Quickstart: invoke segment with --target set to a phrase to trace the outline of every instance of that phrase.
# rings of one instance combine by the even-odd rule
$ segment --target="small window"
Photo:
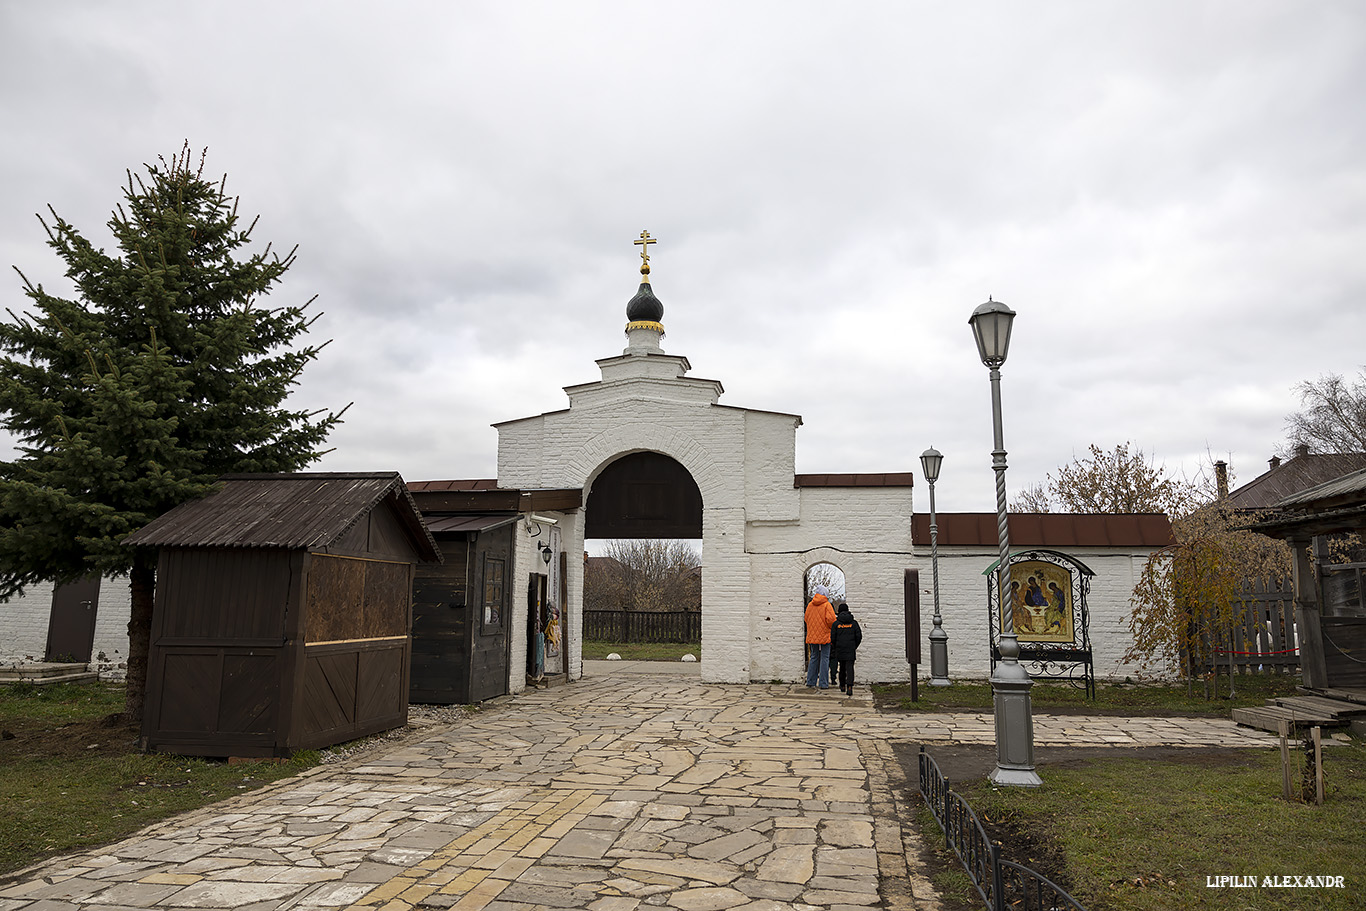
[[[483,571],[482,632],[488,634],[500,631],[503,623],[505,582],[505,560],[491,557],[485,555]]]

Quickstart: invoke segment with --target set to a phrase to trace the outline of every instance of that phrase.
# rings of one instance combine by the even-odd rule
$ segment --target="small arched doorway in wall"
[[[608,463],[591,483],[585,503],[584,536],[589,563],[585,568],[583,604],[585,648],[589,641],[679,637],[697,642],[678,641],[679,653],[699,654],[701,635],[701,579],[702,497],[697,484],[683,464],[666,455],[649,450],[622,455]],[[697,555],[695,567],[688,559],[689,553]]]
[[[804,604],[808,604],[817,591],[818,586],[823,589],[831,605],[835,606],[846,599],[846,576],[842,569],[832,562],[823,561],[808,567],[804,576]],[[803,634],[801,643],[802,675],[806,674],[810,659],[810,655]],[[832,674],[831,683],[835,682]]]

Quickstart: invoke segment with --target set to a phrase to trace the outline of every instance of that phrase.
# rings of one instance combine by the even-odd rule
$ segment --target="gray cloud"
[[[1193,470],[1206,452],[1229,458],[1245,481],[1258,474],[1280,437],[1295,383],[1328,370],[1353,373],[1362,363],[1366,170],[1358,89],[1366,80],[1366,12],[1351,4],[1212,3],[896,4],[737,3],[718,5],[239,3],[13,4],[0,8],[0,84],[9,134],[0,154],[0,259],[57,288],[62,274],[31,215],[48,204],[99,238],[127,168],[175,150],[186,137],[261,220],[258,237],[301,252],[279,298],[295,302],[319,294],[317,337],[335,339],[298,393],[306,406],[354,405],[323,468],[400,469],[408,479],[493,476],[497,438],[489,423],[565,407],[560,387],[597,378],[593,360],[621,351],[625,304],[639,279],[633,238],[644,227],[655,233],[654,288],[666,304],[667,351],[689,356],[696,375],[722,380],[727,404],[801,413],[799,471],[918,470],[917,454],[932,443],[947,455],[938,501],[943,509],[991,509],[989,392],[965,319],[991,293],[1021,312],[1004,388],[1012,489],[1036,480],[1089,445],[1133,441],[1174,469]],[[23,306],[16,278],[2,302]]]

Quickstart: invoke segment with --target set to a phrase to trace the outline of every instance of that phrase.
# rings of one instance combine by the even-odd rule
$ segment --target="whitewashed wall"
[[[846,600],[865,633],[855,668],[856,679],[867,682],[909,680],[909,667],[904,660],[904,569],[918,567],[911,545],[912,490],[907,487],[867,488],[806,487],[800,489],[800,522],[780,525],[750,524],[747,545],[752,569],[754,602],[751,617],[752,679],[797,682],[806,677],[802,657],[804,638],[803,582],[807,568],[825,561],[838,567],[845,573]],[[703,573],[712,572],[708,562]]]
[[[940,547],[940,602],[944,629],[948,635],[950,677],[985,678],[991,673],[987,635],[987,579],[982,573],[999,557],[997,549]],[[1133,640],[1128,628],[1131,607],[1129,597],[1151,549],[1053,548],[1079,560],[1094,571],[1088,602],[1095,671],[1098,678],[1121,678],[1138,674],[1139,668],[1123,663],[1123,655]],[[922,655],[927,664],[929,659],[929,634],[933,610],[932,583],[927,545],[921,544]]]
[[[798,491],[794,488],[796,416],[719,406],[721,385],[714,381],[686,377],[687,359],[660,354],[600,360],[604,381],[567,388],[571,409],[499,424],[499,486],[514,488],[581,488],[587,498],[598,475],[615,459],[637,451],[654,451],[671,457],[688,469],[703,499],[703,632],[706,642],[700,672],[708,682],[746,682],[757,678],[750,650],[752,603],[751,562],[746,547],[746,521],[797,523],[801,507]],[[570,587],[571,641],[581,637],[582,568],[571,560]],[[566,527],[565,548],[582,547],[582,528]],[[572,677],[581,673],[581,645],[576,640],[570,649]]]
[[[0,604],[0,663],[9,664],[42,661],[45,654],[53,591],[52,583],[41,583],[29,587],[24,595]],[[91,664],[104,678],[121,678],[125,672],[129,640],[127,626],[130,615],[131,597],[127,577],[103,579],[100,588]]]

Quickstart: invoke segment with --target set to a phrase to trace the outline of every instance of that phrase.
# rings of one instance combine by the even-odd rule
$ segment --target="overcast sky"
[[[1230,460],[1239,482],[1253,479],[1282,442],[1297,383],[1331,371],[1354,376],[1366,360],[1366,4],[1351,2],[708,3],[0,2],[0,258],[56,291],[67,287],[34,214],[49,204],[101,245],[127,169],[175,152],[186,138],[260,222],[255,237],[300,254],[273,301],[294,304],[319,294],[315,340],[335,339],[304,377],[298,403],[351,408],[322,470],[399,470],[407,480],[496,476],[495,422],[565,408],[563,387],[598,379],[594,360],[622,352],[625,305],[639,283],[636,235],[651,231],[653,288],[665,305],[665,351],[689,357],[693,376],[721,380],[726,405],[799,413],[798,472],[919,471],[918,454],[932,444],[946,455],[936,498],[941,511],[994,509],[989,385],[966,319],[990,294],[1019,312],[1002,386],[1011,494],[1096,444],[1134,443],[1173,472],[1194,472],[1205,453]],[[25,307],[18,277],[7,271],[0,304]]]

